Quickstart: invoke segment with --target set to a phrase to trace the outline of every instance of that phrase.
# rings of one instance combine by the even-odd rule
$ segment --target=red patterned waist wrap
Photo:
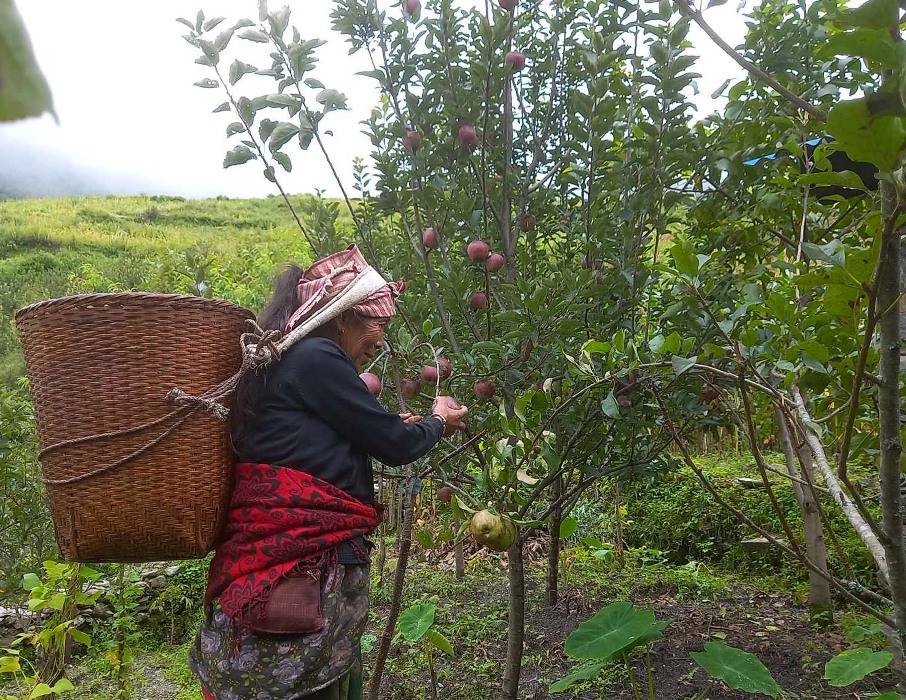
[[[254,601],[265,601],[276,583],[296,570],[317,565],[340,544],[373,531],[382,522],[383,506],[364,504],[341,490],[300,470],[266,464],[238,463],[235,469],[236,480],[222,542],[211,563],[205,603],[219,599],[222,610],[238,623]]]

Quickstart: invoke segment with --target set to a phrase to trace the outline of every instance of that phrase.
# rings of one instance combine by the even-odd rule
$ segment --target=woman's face
[[[388,318],[355,318],[351,323],[343,324],[339,336],[339,344],[343,349],[353,360],[356,366],[361,369],[371,360],[384,345],[384,333]]]

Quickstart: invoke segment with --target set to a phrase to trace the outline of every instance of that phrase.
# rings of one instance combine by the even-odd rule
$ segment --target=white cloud
[[[38,59],[50,82],[60,122],[59,126],[49,117],[0,127],[0,162],[7,181],[11,171],[16,189],[43,194],[98,192],[179,194],[191,197],[223,195],[241,197],[264,196],[275,191],[252,163],[226,170],[220,167],[227,144],[224,131],[230,115],[210,113],[223,99],[220,91],[199,89],[191,84],[208,75],[206,68],[193,63],[196,51],[181,38],[183,28],[173,20],[180,15],[194,18],[196,4],[172,0],[138,3],[115,0],[19,0],[19,8],[31,35]],[[348,94],[350,112],[329,114],[329,127],[338,135],[327,142],[345,184],[351,183],[352,159],[370,153],[371,145],[358,125],[378,98],[372,80],[354,74],[367,68],[365,55],[348,56],[348,46],[330,30],[329,13],[334,3],[324,0],[291,3],[294,22],[306,37],[330,40],[316,52],[321,61],[315,74],[326,84]],[[702,59],[695,69],[701,73],[699,107],[710,110],[710,93],[730,75],[740,74],[735,65],[695,28],[692,38]],[[280,179],[291,192],[324,190],[332,197],[339,192],[320,154],[313,149],[294,158],[294,172]],[[207,16],[224,15],[230,22],[244,16],[255,18],[256,4],[253,0],[199,0]],[[742,19],[734,9],[725,5],[707,14],[732,45],[742,39]],[[270,62],[265,55],[259,68]]]

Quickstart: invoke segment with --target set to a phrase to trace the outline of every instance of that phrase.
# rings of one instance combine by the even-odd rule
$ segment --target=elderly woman
[[[392,466],[412,462],[462,426],[467,411],[447,396],[435,400],[430,418],[385,412],[357,374],[384,344],[385,325],[395,313],[395,301],[404,284],[387,282],[367,265],[355,245],[304,270],[293,266],[278,278],[273,297],[258,322],[264,329],[280,329],[296,340],[278,361],[243,379],[233,402],[233,437],[237,458],[235,485],[223,537],[210,567],[205,618],[189,658],[208,700],[270,699],[351,700],[361,697],[360,641],[368,616],[369,544],[365,537],[382,519],[381,505],[375,504],[371,458]]]

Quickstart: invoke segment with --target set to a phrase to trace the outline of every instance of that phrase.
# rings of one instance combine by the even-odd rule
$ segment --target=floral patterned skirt
[[[360,639],[368,619],[369,564],[356,565],[339,565],[336,575],[327,577],[322,594],[322,609],[325,622],[324,630],[312,634],[298,635],[244,633],[235,645],[232,622],[216,602],[210,605],[189,656],[189,665],[209,694],[217,700],[293,700],[309,698],[321,690],[341,700],[357,696],[355,684],[361,685],[361,676],[358,668]]]

